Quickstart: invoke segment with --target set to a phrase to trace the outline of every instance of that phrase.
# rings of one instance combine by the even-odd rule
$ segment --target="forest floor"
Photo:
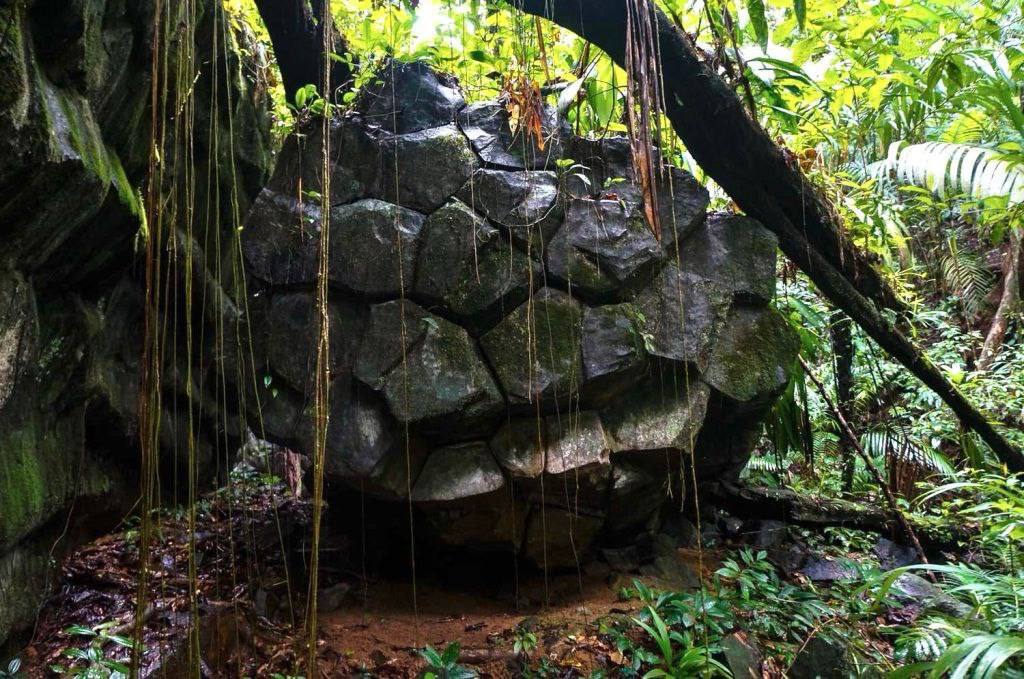
[[[128,668],[137,611],[143,612],[140,676],[185,676],[224,677],[250,676],[290,678],[301,674],[307,640],[303,625],[310,502],[293,497],[282,484],[253,482],[218,491],[201,502],[194,517],[168,510],[154,512],[149,570],[141,607],[138,603],[140,526],[134,524],[79,548],[62,564],[60,584],[40,616],[33,638],[21,656],[27,677],[45,677],[93,668],[121,671]],[[634,621],[646,604],[636,596],[640,588],[678,592],[717,582],[714,574],[737,544],[754,538],[741,536],[701,552],[661,541],[642,565],[632,548],[612,550],[574,570],[549,574],[469,559],[459,569],[432,568],[418,578],[360,570],[344,558],[345,542],[330,543],[322,551],[317,650],[320,676],[419,677],[428,668],[421,651],[429,645],[440,652],[458,643],[458,662],[485,677],[540,676],[573,677],[606,676],[630,661],[622,652],[623,632],[634,650],[650,642]],[[774,658],[765,657],[765,676],[783,676]],[[818,560],[816,568],[843,574],[836,562]],[[190,583],[195,583],[196,597],[189,597]]]
[[[574,571],[549,574],[517,570],[513,586],[504,578],[475,578],[473,583],[447,584],[428,574],[414,583],[410,578],[344,573],[321,585],[318,650],[321,676],[416,677],[426,667],[419,651],[429,645],[441,650],[453,643],[460,644],[460,661],[488,677],[519,676],[518,665],[540,660],[584,677],[596,668],[621,662],[623,656],[597,634],[602,620],[635,615],[642,605],[620,597],[634,576],[615,573],[603,562],[595,561]],[[282,485],[253,485],[215,493],[199,504],[193,532],[187,514],[164,510],[153,514],[149,580],[144,588],[141,676],[186,676],[197,662],[203,676],[291,676],[306,644],[301,632],[303,565],[281,555],[304,553],[300,538],[311,521],[308,501],[292,498]],[[78,548],[62,565],[59,584],[39,618],[31,641],[21,655],[27,677],[44,677],[92,667],[129,668],[131,640],[137,633],[140,526],[136,523]],[[698,556],[694,550],[678,550],[677,563],[683,574],[696,571]],[[189,638],[198,618],[200,655],[191,654]],[[672,585],[654,573],[645,579],[650,585]],[[516,640],[528,639],[525,652],[515,652]],[[189,581],[197,583],[197,597],[189,600]]]

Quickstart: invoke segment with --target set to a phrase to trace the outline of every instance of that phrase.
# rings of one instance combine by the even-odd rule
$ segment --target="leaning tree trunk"
[[[782,251],[806,273],[828,299],[845,311],[868,335],[943,399],[964,425],[976,431],[1011,471],[1024,471],[1024,455],[999,434],[985,416],[964,397],[914,344],[880,314],[879,308],[903,309],[902,303],[877,271],[867,264],[852,245],[844,239],[841,222],[831,205],[803,175],[798,164],[783,151],[748,114],[726,82],[704,63],[690,40],[658,9],[652,6],[657,42],[654,53],[660,55],[666,115],[696,161],[723,188],[743,210],[777,234]],[[505,4],[552,21],[600,47],[621,66],[626,67],[627,10],[632,4],[650,0],[504,0]],[[302,37],[286,19],[310,2],[317,5],[324,0],[256,0],[275,46],[282,74],[295,68],[297,74],[283,75],[287,85],[302,80],[309,50],[323,50],[320,41]],[[307,57],[292,63],[290,48]],[[291,40],[304,39],[308,45],[285,47]],[[343,82],[345,78],[332,78],[332,82]]]
[[[1021,270],[1024,266],[1024,237],[1018,229],[1012,229],[1010,233],[1010,243],[1004,267],[1003,289],[999,304],[986,337],[977,366],[980,370],[987,370],[995,359],[1003,343],[1007,329],[1009,318],[1020,302]]]
[[[809,276],[823,294],[844,311],[884,349],[942,398],[964,425],[976,431],[1011,471],[1024,471],[1024,454],[1012,446],[909,339],[882,316],[877,307],[902,308],[901,303],[879,274],[844,239],[840,219],[828,202],[804,176],[797,165],[748,114],[730,87],[701,58],[691,42],[659,9],[652,8],[657,25],[655,54],[660,54],[666,114],[691,155],[745,212],[776,233],[782,250]],[[648,0],[506,0],[509,4],[537,16],[545,17],[600,47],[621,66],[626,64],[625,29],[629,4]]]

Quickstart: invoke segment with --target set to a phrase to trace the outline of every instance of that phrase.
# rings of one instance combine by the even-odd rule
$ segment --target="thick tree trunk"
[[[1024,455],[995,430],[990,421],[955,388],[919,349],[881,315],[877,307],[902,308],[902,304],[882,278],[843,238],[841,223],[834,210],[783,151],[748,114],[729,86],[704,64],[690,40],[659,10],[655,10],[665,98],[666,114],[690,153],[706,172],[720,184],[746,213],[757,219],[778,235],[781,249],[812,279],[821,292],[863,328],[880,346],[938,394],[966,426],[976,431],[1011,471],[1024,471]],[[620,65],[625,65],[625,28],[628,0],[505,0],[509,4],[534,15],[545,17],[600,47]]]
[[[1019,230],[1013,229],[1010,234],[1010,243],[1004,268],[1003,289],[999,304],[984,343],[982,352],[977,365],[979,370],[988,370],[998,353],[1003,343],[1007,329],[1009,318],[1020,302],[1021,271],[1024,267],[1024,238]]]
[[[831,343],[835,362],[834,370],[836,393],[836,406],[840,414],[848,421],[852,420],[853,390],[853,377],[852,370],[854,354],[851,319],[839,310],[833,316],[830,327]],[[839,446],[843,466],[842,475],[842,489],[848,493],[852,490],[855,467],[854,453],[848,440],[841,436]]]
[[[254,0],[269,33],[284,84],[287,101],[294,102],[296,90],[313,83],[321,95],[332,101],[338,100],[336,93],[342,93],[349,88],[352,75],[351,67],[344,60],[332,59],[330,82],[332,91],[329,96],[324,93],[324,31],[326,26],[322,23],[324,0]],[[331,25],[332,53],[343,57],[348,50],[342,36]]]

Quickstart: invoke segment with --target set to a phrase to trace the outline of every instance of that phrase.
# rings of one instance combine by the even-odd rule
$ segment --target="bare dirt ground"
[[[571,573],[548,577],[549,605],[516,606],[513,601],[427,584],[418,585],[415,611],[411,583],[379,581],[368,586],[365,602],[355,599],[321,618],[321,634],[324,660],[333,664],[327,671],[355,673],[362,669],[376,676],[414,677],[426,666],[416,651],[428,644],[441,650],[454,641],[460,643],[462,662],[473,666],[485,676],[516,677],[513,647],[516,635],[532,631],[539,643],[531,655],[546,654],[559,666],[595,666],[610,650],[592,635],[594,622],[605,616],[635,613],[636,602],[620,602],[607,573],[593,572],[580,576]],[[542,575],[521,582],[520,599],[542,600],[545,586]]]

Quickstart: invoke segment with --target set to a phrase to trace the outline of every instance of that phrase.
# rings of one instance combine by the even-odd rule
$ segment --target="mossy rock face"
[[[732,311],[727,324],[716,346],[704,378],[705,382],[722,395],[739,403],[749,404],[758,400],[771,401],[786,387],[790,378],[789,370],[796,358],[799,347],[798,340],[784,318],[776,310],[742,306],[735,306]]]
[[[640,319],[640,327],[649,354],[660,358],[692,365],[698,372],[706,369],[719,334],[728,314],[732,299],[730,290],[721,284],[709,279],[681,271],[674,262],[665,267],[649,286],[639,291],[634,300]]]
[[[548,257],[549,271],[580,296],[598,299],[612,297],[624,290],[640,287],[664,259],[662,248],[637,206],[614,200],[572,199],[565,209],[565,222],[550,243]]]
[[[486,164],[505,169],[550,170],[555,167],[555,160],[563,157],[563,140],[569,136],[568,124],[559,118],[551,107],[545,106],[541,114],[541,130],[542,142],[523,128],[519,128],[515,133],[511,130],[509,113],[504,105],[498,102],[485,102],[468,105],[459,113],[458,123],[462,131],[468,138],[474,150]]]
[[[378,126],[391,133],[403,134],[451,124],[465,104],[465,100],[454,77],[438,73],[422,62],[403,62],[389,59],[378,71],[376,77],[362,88],[356,108],[370,124]]]
[[[721,213],[714,213],[679,246],[679,260],[681,270],[688,274],[705,278],[730,289],[735,297],[749,303],[765,305],[774,297],[777,237],[754,220],[744,216]]]
[[[635,181],[627,139],[581,140],[547,111],[545,147],[510,133],[506,108],[496,102],[465,105],[448,122],[449,106],[460,105],[451,80],[420,65],[408,66],[388,65],[373,95],[331,123],[333,139],[348,138],[331,167],[332,177],[353,178],[353,190],[332,195],[330,303],[354,310],[333,332],[355,353],[332,361],[327,478],[394,499],[405,498],[410,483],[417,513],[440,544],[491,549],[502,545],[538,565],[569,568],[603,537],[656,529],[668,496],[679,498],[682,465],[695,461],[701,479],[733,478],[747,458],[764,411],[785,383],[793,334],[764,304],[774,283],[775,245],[751,219],[707,216],[708,192],[683,170],[670,167],[657,185],[658,240]],[[312,295],[316,211],[293,196],[296,185],[315,185],[319,145],[287,142],[278,172],[249,215],[243,237],[248,269],[263,283],[250,302],[257,325],[272,325],[278,297]],[[312,403],[312,392],[298,373],[309,364],[308,336],[306,308],[300,304],[268,333],[282,346],[261,348],[269,373],[288,378],[283,403]],[[310,407],[290,423],[281,407],[281,428],[267,427],[270,438],[297,443],[298,450],[311,451],[312,429]],[[369,215],[346,224],[332,217],[370,205],[384,218],[375,232]],[[382,120],[395,92],[416,91],[389,122]],[[373,286],[351,282],[382,279],[384,270],[401,271],[401,282]],[[422,225],[408,229],[409,214],[421,215]],[[298,226],[314,224],[304,237]]]
[[[38,332],[34,293],[30,284],[16,271],[12,269],[5,271],[0,268],[0,410],[3,409],[19,381],[27,371],[28,364],[35,355],[38,338]]]
[[[552,288],[545,288],[536,293],[532,300],[515,309],[492,330],[481,338],[481,344],[512,404],[528,404],[537,399],[554,402],[565,402],[577,392],[582,381],[581,323],[582,319],[582,306],[568,294]]]
[[[442,206],[461,189],[479,165],[479,160],[458,128],[453,124],[385,138],[382,144],[383,168],[378,189],[380,197],[396,204],[425,213],[430,213]]]
[[[331,281],[354,292],[367,295],[397,297],[412,287],[415,264],[424,217],[419,213],[375,199],[367,199],[332,208],[330,215],[331,245],[328,266],[328,276]]]
[[[379,390],[397,420],[442,437],[449,431],[454,439],[475,433],[489,433],[502,410],[503,400],[492,375],[483,362],[479,351],[463,328],[442,318],[434,316],[413,304],[396,301],[373,306],[370,327],[364,339],[355,368],[355,376],[372,389]],[[413,320],[411,328],[407,320],[410,316]]]
[[[474,173],[458,194],[459,199],[492,221],[508,230],[511,238],[519,247],[537,257],[558,229],[562,219],[562,207],[559,200],[559,184],[557,174],[549,171],[518,172],[484,168]]]
[[[116,523],[133,503],[138,461],[138,397],[144,312],[141,252],[149,235],[140,196],[150,156],[150,92],[153,7],[151,3],[116,0],[40,0],[2,4],[0,11],[0,228],[0,644],[34,620],[35,609],[51,579],[51,547],[69,548]],[[216,47],[199,37],[190,58],[204,66],[190,86],[195,100],[210,102],[215,73],[221,104],[197,107],[194,119],[195,176],[213,179],[195,183],[196,214],[204,214],[220,195],[220,213],[194,219],[195,235],[185,240],[175,218],[164,219],[161,242],[153,244],[167,273],[157,286],[182,293],[183,270],[195,243],[221,242],[232,248],[238,220],[266,179],[270,158],[268,117],[249,68],[238,52],[240,35],[229,29]],[[211,356],[217,327],[234,337],[241,313],[215,275],[220,255],[196,250],[191,258],[195,298],[210,302],[192,317],[198,357],[192,375],[184,363],[184,333],[169,332],[159,388],[168,403],[192,403],[196,412],[219,415],[213,371],[226,365],[221,355]],[[174,452],[188,431],[184,409],[165,408],[161,478],[187,468]],[[238,435],[238,413],[226,411],[215,426],[207,421],[197,446],[201,456],[213,452],[206,434],[232,439]],[[196,36],[212,36],[215,3],[205,0],[196,5]],[[185,327],[181,294],[167,307],[178,311],[167,327]],[[173,157],[161,159],[166,176],[176,176]],[[197,470],[206,485],[215,480],[205,467]],[[209,160],[197,150],[211,148],[216,151]],[[176,73],[176,57],[171,57],[168,70]]]
[[[525,254],[512,246],[497,229],[459,200],[454,199],[429,216],[424,226],[416,274],[415,295],[457,317],[462,324],[474,331],[485,330],[500,320],[505,310],[516,307],[526,299],[531,271],[534,266]]]
[[[583,340],[584,392],[596,401],[607,401],[622,391],[634,385],[647,366],[648,359],[644,338],[640,329],[640,312],[633,304],[625,303],[586,308],[583,317]]]

